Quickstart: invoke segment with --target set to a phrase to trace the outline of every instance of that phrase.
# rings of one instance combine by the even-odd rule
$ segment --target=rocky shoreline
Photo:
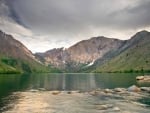
[[[18,111],[18,110],[27,112],[30,108],[31,111],[45,113],[45,112],[66,113],[66,112],[71,113],[123,113],[148,113],[150,110],[150,87],[139,87],[135,85],[132,85],[131,87],[125,88],[104,89],[97,89],[89,91],[61,91],[57,90],[53,91],[48,91],[44,88],[40,88],[37,90],[34,89],[25,91],[26,92],[14,92],[11,98],[14,96],[16,98],[15,96],[19,96],[18,99],[15,104],[11,104],[7,106],[13,108],[8,110],[10,111]]]
[[[58,95],[62,93],[73,94],[82,93],[93,96],[100,98],[101,100],[108,101],[108,104],[107,102],[97,103],[95,105],[96,109],[103,111],[109,112],[111,111],[125,113],[133,113],[129,111],[125,112],[123,112],[120,107],[114,105],[117,103],[124,103],[125,103],[129,105],[133,105],[145,108],[146,107],[150,108],[150,87],[138,87],[135,85],[133,85],[128,88],[122,88],[106,89],[98,89],[91,91],[87,92],[75,91],[67,91],[63,92],[59,91],[51,91],[52,95]],[[115,101],[116,103],[111,103],[111,101]]]
[[[56,91],[52,91],[50,92],[54,95],[57,95],[63,93],[71,94],[78,93],[87,93],[91,95],[96,96],[102,94],[121,94],[119,95],[124,94],[128,94],[132,93],[139,94],[150,94],[150,87],[139,87],[135,85],[133,85],[127,88],[121,88],[107,89],[98,89],[90,91],[84,92],[86,91],[78,91],[80,90],[72,91],[60,91],[54,90]],[[31,92],[42,91],[46,91],[45,89],[39,88],[39,90],[30,90]]]
[[[93,104],[91,101],[90,105],[87,106],[91,108],[91,109],[95,109],[97,111],[96,113],[99,111],[101,113],[147,113],[150,109],[150,87],[139,87],[135,85],[133,85],[127,88],[123,88],[105,89],[98,89],[90,91],[85,91],[87,92],[81,91],[48,91],[51,96],[54,97],[58,98],[64,96],[70,97],[71,96],[81,96],[84,98],[88,98],[89,100],[93,98],[95,99],[95,102]],[[44,89],[39,89],[39,91],[44,91]],[[36,92],[35,90],[34,92]]]

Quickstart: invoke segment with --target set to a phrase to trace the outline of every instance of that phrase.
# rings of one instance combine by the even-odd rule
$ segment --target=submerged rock
[[[118,107],[114,107],[113,110],[116,111],[120,111],[120,108]]]
[[[28,91],[33,92],[38,92],[40,90],[35,89],[31,89]]]
[[[133,85],[129,87],[128,90],[128,91],[133,92],[137,92],[141,91],[140,88],[135,85]]]
[[[113,108],[113,105],[111,104],[106,104],[102,105],[98,105],[96,106],[98,110],[105,110]]]
[[[96,96],[101,92],[99,91],[95,90],[88,93],[91,95]]]
[[[104,110],[108,109],[107,105],[100,105],[96,107],[98,108],[96,109],[100,110]]]
[[[53,91],[52,93],[53,95],[57,95],[61,93],[61,91]]]
[[[115,88],[114,91],[117,92],[123,92],[128,91],[124,88]]]
[[[44,88],[38,88],[39,91],[46,91],[46,89]]]

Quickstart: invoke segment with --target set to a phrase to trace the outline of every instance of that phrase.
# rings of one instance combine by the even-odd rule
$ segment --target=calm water
[[[136,85],[145,86],[150,86],[150,84],[138,84],[135,79],[136,75],[137,76],[141,74],[35,74],[31,75],[27,74],[29,75],[0,75],[0,112],[16,113],[18,110],[18,113],[21,112],[25,112],[29,113],[34,112],[53,113],[66,113],[71,107],[78,108],[71,111],[67,113],[89,113],[94,112],[96,113],[100,111],[91,111],[93,110],[92,108],[90,112],[86,107],[90,105],[87,104],[98,101],[94,98],[93,97],[89,99],[89,97],[81,94],[79,95],[71,95],[69,96],[65,93],[56,97],[56,96],[50,94],[50,91],[74,91],[79,90],[83,92],[90,91],[99,88],[112,88],[121,87],[126,88],[134,84]],[[42,91],[37,92],[33,92],[33,90],[40,90],[38,89],[42,89]],[[60,107],[60,103],[65,106],[61,108]],[[80,105],[81,104],[80,108],[78,105]],[[40,110],[38,111],[35,110]],[[46,111],[43,110],[48,110]]]

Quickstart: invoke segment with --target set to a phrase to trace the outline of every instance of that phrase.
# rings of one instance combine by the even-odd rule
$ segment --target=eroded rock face
[[[56,50],[56,48],[51,50],[44,52],[46,53],[36,53],[35,55],[36,57],[47,65],[53,65],[55,67],[64,68],[67,61],[70,61],[69,54],[66,52],[68,51],[63,48],[57,48]]]
[[[44,53],[36,53],[36,56],[44,59],[45,64],[51,64],[57,67],[61,67],[61,68],[66,66],[67,65],[72,65],[72,64],[76,66],[79,64],[88,64],[95,61],[96,60],[102,57],[106,54],[111,51],[114,51],[121,47],[124,41],[120,40],[107,38],[103,37],[95,37],[88,40],[84,40],[74,45],[69,48],[65,49],[63,48],[53,49],[48,51]]]

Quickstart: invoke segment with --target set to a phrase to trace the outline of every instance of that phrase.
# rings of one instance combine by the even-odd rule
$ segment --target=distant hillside
[[[109,61],[102,65],[98,66],[94,72],[150,72],[150,32],[145,31],[141,31],[136,34],[129,40],[119,49],[118,50],[120,53]]]
[[[21,43],[15,39],[10,35],[5,34],[4,32],[0,31],[0,73],[14,73],[33,72],[42,72],[53,71],[41,63],[36,59],[35,58],[31,51],[30,51]]]

